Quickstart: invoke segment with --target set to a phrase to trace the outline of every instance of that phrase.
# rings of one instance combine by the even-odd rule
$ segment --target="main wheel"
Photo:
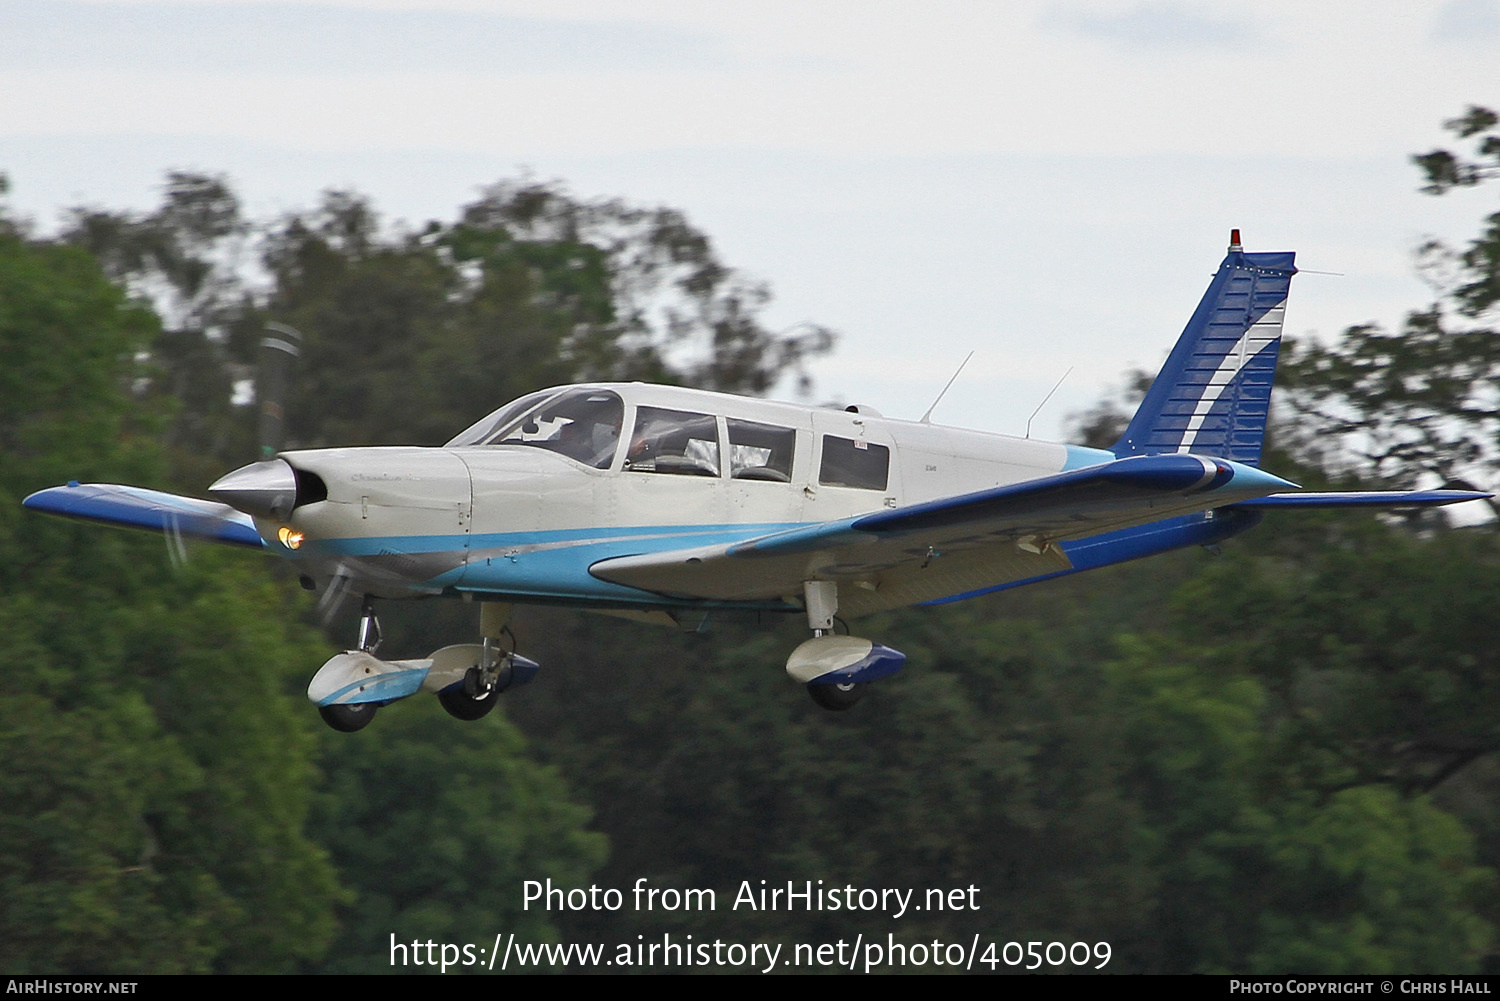
[[[466,672],[464,683],[453,685],[437,693],[441,705],[449,715],[461,720],[470,721],[481,719],[490,712],[498,701],[499,685],[494,685],[486,691],[482,690],[477,666]],[[471,689],[480,694],[470,694]]]
[[[863,683],[823,684],[811,683],[806,686],[814,702],[822,708],[831,711],[844,711],[850,709],[863,697],[867,685]]]
[[[375,716],[378,706],[372,703],[357,703],[353,704],[336,704],[318,707],[318,711],[325,723],[337,731],[348,733],[357,732],[367,726]]]

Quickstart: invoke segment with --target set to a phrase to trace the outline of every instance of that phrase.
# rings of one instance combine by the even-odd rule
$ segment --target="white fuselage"
[[[326,484],[326,499],[298,506],[286,523],[305,539],[295,557],[308,560],[317,574],[356,576],[371,592],[391,596],[453,590],[606,604],[650,602],[652,595],[591,578],[587,567],[601,559],[747,538],[805,523],[817,523],[1013,484],[1113,458],[1111,453],[825,408],[814,408],[679,388],[639,384],[612,384],[589,388],[620,399],[615,450],[585,462],[539,441],[453,445],[443,448],[363,448],[289,452],[282,458]],[[658,454],[643,461],[651,433],[661,429]],[[264,521],[257,524],[266,539],[275,540],[282,524]],[[682,434],[698,439],[684,449]]]

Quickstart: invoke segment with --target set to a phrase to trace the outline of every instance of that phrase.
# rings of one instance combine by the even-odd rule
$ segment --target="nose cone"
[[[236,509],[253,516],[281,520],[287,518],[295,505],[297,485],[294,470],[282,459],[271,459],[246,466],[225,475],[209,487],[209,492],[218,499]]]

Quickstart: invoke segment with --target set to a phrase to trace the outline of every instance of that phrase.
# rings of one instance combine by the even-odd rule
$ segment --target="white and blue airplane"
[[[287,451],[230,473],[209,487],[210,501],[120,485],[72,483],[34,493],[23,502],[33,510],[266,550],[293,562],[305,586],[364,596],[357,646],[328,660],[307,691],[331,727],[350,732],[366,726],[378,707],[427,689],[458,719],[480,719],[506,688],[529,681],[538,668],[507,644],[505,622],[515,602],[564,605],[686,626],[719,609],[803,613],[812,636],[791,653],[785,669],[826,709],[847,709],[872,682],[902,668],[905,656],[878,643],[835,631],[836,622],[903,605],[946,603],[1184,547],[1215,544],[1254,526],[1267,508],[1440,505],[1490,496],[1470,491],[1311,493],[1258,468],[1294,259],[1291,252],[1246,253],[1235,230],[1224,261],[1121,440],[1106,451],[886,418],[866,407],[820,408],[647,384],[585,384],[543,390],[508,403],[440,447],[372,447]],[[480,602],[481,643],[447,646],[420,660],[380,661],[375,599],[457,598]]]

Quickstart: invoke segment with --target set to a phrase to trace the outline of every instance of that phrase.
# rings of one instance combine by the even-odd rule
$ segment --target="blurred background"
[[[1491,65],[1500,7],[1488,0],[1391,6],[1169,3],[704,5],[45,2],[0,5],[0,172],[0,636],[0,970],[7,972],[388,972],[390,939],[488,943],[501,931],[529,940],[635,942],[637,935],[817,943],[894,930],[902,938],[1111,942],[1110,972],[1453,972],[1495,969],[1500,820],[1495,607],[1500,561],[1489,507],[1418,518],[1276,514],[1216,555],[1196,550],[962,603],[884,615],[859,627],[909,655],[909,668],[846,714],[819,711],[780,669],[803,623],[723,616],[693,636],[555,609],[520,609],[513,629],[544,673],[482,722],[457,724],[430,699],[400,704],[356,736],[327,732],[302,694],[311,671],[353,638],[353,607],[330,617],[268,560],[25,514],[21,497],[74,478],[193,492],[259,454],[265,325],[301,332],[283,393],[287,445],[440,444],[489,410],[535,388],[585,379],[650,379],[919,417],[970,348],[977,355],[935,414],[938,422],[1015,433],[1069,367],[1033,434],[1108,445],[1196,303],[1234,225],[1252,250],[1299,250],[1267,468],[1310,487],[1496,486],[1500,145]],[[980,912],[880,915],[727,911],[741,880],[980,890]],[[521,909],[522,880],[627,888],[644,875],[655,886],[719,890],[717,913],[549,913]],[[383,606],[387,657],[419,656],[475,632],[469,605]]]

